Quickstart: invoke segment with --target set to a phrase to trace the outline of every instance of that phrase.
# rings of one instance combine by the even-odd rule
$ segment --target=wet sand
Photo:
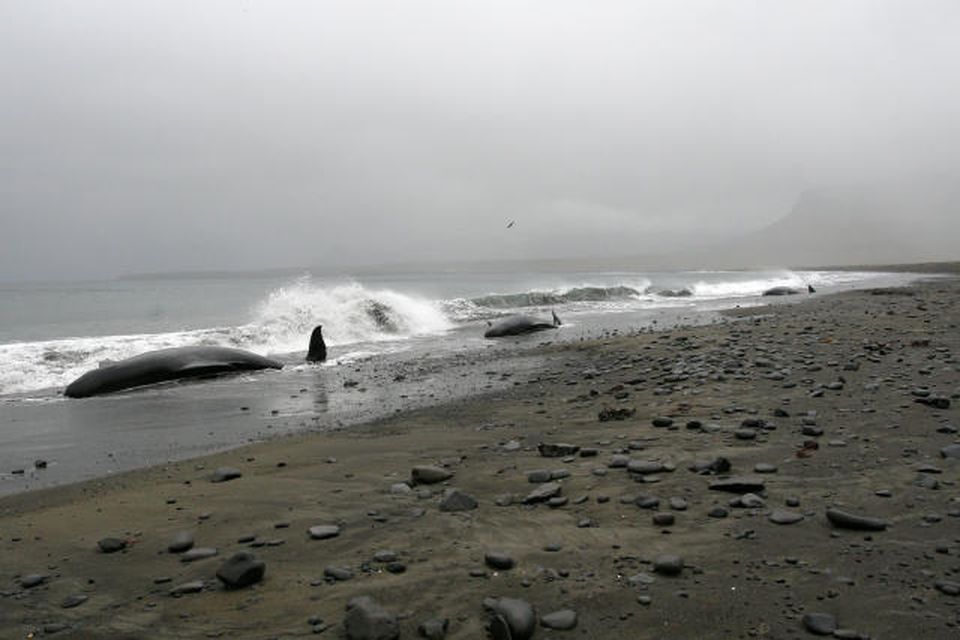
[[[201,458],[0,499],[0,637],[155,638],[246,638],[345,637],[345,606],[355,596],[370,595],[395,617],[401,638],[416,638],[418,625],[431,618],[446,618],[449,638],[483,638],[490,618],[484,599],[509,596],[529,603],[539,616],[566,609],[577,613],[575,630],[559,631],[537,626],[534,637],[641,638],[811,638],[804,614],[824,613],[807,624],[836,622],[840,637],[955,638],[960,632],[960,456],[957,410],[960,394],[960,282],[950,278],[893,290],[810,297],[801,303],[744,310],[722,324],[535,347],[514,365],[505,346],[431,375],[490,381],[479,396],[456,397],[436,407],[408,408],[353,429],[290,436]],[[228,591],[214,575],[237,551],[250,551],[267,566],[262,582]],[[188,563],[166,549],[178,532],[190,532],[197,548],[215,548],[218,555]],[[839,528],[825,517],[829,507],[878,520],[886,527],[874,531]],[[438,484],[410,484],[411,469],[430,464],[454,475]],[[475,498],[476,508],[450,512],[441,509],[448,488]],[[536,449],[539,442],[577,444],[581,451],[548,459]],[[484,561],[488,551],[509,555],[513,569],[495,569]],[[313,540],[307,530],[318,525],[338,525],[339,536]],[[233,467],[243,475],[225,482],[210,482],[216,468]],[[102,538],[121,539],[126,548],[110,554],[97,550]],[[551,504],[525,501],[544,486],[556,494]]]

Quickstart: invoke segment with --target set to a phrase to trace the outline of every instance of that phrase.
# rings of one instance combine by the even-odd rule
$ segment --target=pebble
[[[114,553],[122,550],[127,547],[127,541],[119,538],[107,537],[98,541],[98,548],[103,553]]]
[[[556,630],[570,630],[575,628],[577,623],[577,615],[575,611],[568,609],[563,609],[542,616],[540,620],[541,625],[546,628]]]
[[[580,451],[580,447],[576,445],[565,443],[550,443],[540,442],[538,445],[538,450],[541,456],[550,458],[571,456],[576,454]]]
[[[418,634],[422,637],[428,640],[443,640],[446,636],[449,626],[449,620],[446,618],[437,618],[429,619],[421,623],[418,627]]]
[[[83,594],[73,594],[75,595],[70,595],[63,599],[60,606],[63,608],[74,608],[82,604],[88,600],[88,596]]]
[[[458,512],[472,510],[478,508],[478,501],[473,497],[456,489],[448,489],[444,494],[439,506],[440,510],[446,512]]]
[[[197,580],[178,585],[169,591],[169,596],[178,597],[182,595],[197,593],[203,590],[205,586],[204,580]]]
[[[210,481],[216,483],[230,481],[242,477],[242,472],[236,468],[230,467],[221,467],[216,469],[210,477]]]
[[[709,486],[709,490],[737,493],[758,493],[763,491],[765,487],[765,481],[761,478],[757,476],[736,476],[728,478],[722,479],[711,482]]]
[[[422,466],[416,466],[411,469],[411,478],[412,484],[433,484],[449,480],[454,474],[448,470],[438,466],[426,465]]]
[[[804,516],[800,513],[794,511],[782,510],[774,510],[768,517],[769,521],[775,524],[782,525],[789,525],[797,523],[804,519]]]
[[[191,532],[185,531],[176,534],[168,545],[168,552],[173,553],[180,553],[190,550],[194,545],[194,538]]]
[[[857,515],[836,509],[827,509],[826,514],[827,519],[836,527],[855,530],[874,531],[882,531],[886,529],[888,525],[885,521],[873,517]]]
[[[524,499],[524,504],[531,504],[546,501],[560,494],[562,488],[560,484],[555,482],[550,482],[541,485],[528,494]]]
[[[359,596],[350,600],[346,606],[347,613],[344,623],[347,639],[352,640],[396,640],[400,635],[397,617],[386,610],[376,601],[368,596]]]
[[[518,599],[504,597],[490,601],[485,601],[486,606],[504,620],[509,628],[509,633],[506,637],[512,640],[527,640],[533,636],[536,629],[536,618],[533,608],[528,602]]]
[[[761,474],[768,474],[777,473],[778,469],[776,465],[769,463],[762,463],[757,463],[754,467],[754,472]]]
[[[488,551],[485,555],[485,563],[491,568],[499,570],[507,570],[512,569],[515,565],[515,560],[509,555],[505,553],[496,551]]]
[[[325,567],[323,572],[325,577],[329,578],[335,581],[346,581],[351,579],[354,577],[354,573],[350,568],[339,566],[329,565]]]
[[[308,533],[311,539],[318,540],[322,540],[340,536],[341,528],[337,525],[316,525],[308,528]]]
[[[209,558],[218,555],[218,549],[210,547],[196,547],[187,551],[180,556],[182,562],[187,563]]]
[[[837,628],[837,622],[833,615],[826,613],[807,613],[802,617],[802,622],[805,627],[811,634],[825,636],[832,635]]]
[[[672,576],[679,575],[682,571],[684,567],[684,561],[680,556],[669,554],[665,554],[657,557],[653,562],[653,568],[654,572],[664,575]]]
[[[47,582],[49,578],[49,576],[45,574],[30,574],[20,578],[19,583],[22,588],[29,589],[43,584]]]
[[[265,572],[265,563],[256,559],[254,555],[248,552],[238,552],[232,556],[218,569],[216,576],[224,585],[228,589],[238,589],[246,587],[261,581]]]

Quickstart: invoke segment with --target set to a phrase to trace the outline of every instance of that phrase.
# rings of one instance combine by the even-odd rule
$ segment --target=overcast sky
[[[643,253],[692,231],[704,239],[722,231],[754,229],[785,215],[806,188],[957,180],[960,153],[960,3],[923,1],[561,1],[269,1],[0,0],[0,279],[96,277],[136,271],[247,268],[456,259]]]

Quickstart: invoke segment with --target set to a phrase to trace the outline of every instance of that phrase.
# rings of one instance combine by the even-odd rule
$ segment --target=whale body
[[[163,349],[145,353],[120,361],[103,363],[100,368],[89,371],[78,378],[65,388],[64,395],[73,398],[83,398],[171,380],[271,368],[279,369],[284,366],[278,361],[236,348],[209,346],[195,346]]]
[[[490,328],[484,333],[484,337],[491,338],[518,335],[544,330],[557,328],[560,324],[559,319],[554,314],[554,321],[552,322],[525,315],[513,315],[491,324]]]

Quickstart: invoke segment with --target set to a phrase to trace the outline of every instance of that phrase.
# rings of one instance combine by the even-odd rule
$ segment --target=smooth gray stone
[[[509,628],[510,640],[527,640],[532,637],[536,629],[536,616],[533,608],[528,602],[518,599],[504,597],[493,601],[491,607],[493,611],[505,620]]]
[[[122,550],[126,548],[127,544],[126,540],[111,537],[107,537],[98,541],[98,547],[101,552],[106,553],[114,553]]]
[[[231,557],[218,569],[216,576],[224,585],[228,589],[239,589],[260,582],[263,578],[265,571],[265,563],[256,559],[254,555],[248,552],[238,552]]]
[[[515,560],[509,555],[503,552],[489,551],[485,555],[485,562],[490,568],[501,570],[507,570],[512,569],[515,565]]]
[[[472,510],[478,508],[478,503],[476,499],[471,496],[456,489],[449,489],[444,494],[439,506],[440,510],[446,512],[456,512]]]
[[[682,558],[676,555],[668,554],[664,554],[657,557],[653,563],[653,570],[659,574],[672,576],[679,575],[682,571],[684,566],[684,562]]]
[[[538,470],[534,470],[527,473],[527,479],[529,483],[545,483],[551,481],[552,477],[552,472],[549,470],[540,469]]]
[[[196,580],[179,585],[170,590],[169,595],[176,597],[186,594],[198,593],[204,589],[205,585],[204,581],[200,580]]]
[[[433,484],[445,481],[453,477],[454,474],[448,470],[438,466],[427,465],[413,467],[411,471],[411,479],[413,484]]]
[[[774,510],[768,517],[769,521],[775,524],[782,525],[789,525],[797,523],[804,519],[803,515],[797,512],[785,510]]]
[[[960,596],[960,582],[956,582],[944,580],[938,580],[933,584],[937,590],[946,595],[953,596]]]
[[[61,602],[61,608],[74,608],[82,604],[88,600],[88,596],[83,594],[76,594],[65,597]]]
[[[220,467],[215,470],[211,476],[210,481],[216,483],[228,481],[242,477],[242,472],[236,468],[230,467]]]
[[[940,453],[943,458],[960,459],[960,444],[952,444],[941,448]]]
[[[545,501],[560,494],[562,489],[561,485],[555,482],[550,482],[541,485],[527,495],[524,499],[524,503],[529,504]]]
[[[176,534],[168,545],[168,551],[171,553],[180,553],[190,550],[194,545],[194,538],[191,532],[184,531]]]
[[[542,457],[564,457],[574,455],[580,451],[580,447],[576,445],[565,443],[546,443],[542,442],[538,444],[538,451]]]
[[[323,540],[339,536],[341,530],[338,525],[316,525],[308,528],[308,533],[311,539],[318,540]]]
[[[827,509],[826,514],[827,519],[836,527],[855,530],[874,531],[882,531],[887,528],[888,523],[880,519],[871,517],[852,514],[836,509]]]
[[[734,476],[732,477],[716,480],[710,483],[709,488],[711,490],[735,493],[758,493],[764,490],[765,486],[765,480],[758,476]]]
[[[29,589],[40,585],[46,583],[49,578],[49,576],[45,574],[30,574],[20,578],[19,583],[22,588]]]
[[[664,471],[664,467],[662,463],[654,461],[644,460],[630,460],[627,465],[628,472],[642,475],[658,473]]]
[[[324,568],[324,576],[337,581],[344,581],[352,579],[354,576],[354,572],[347,567],[330,565]]]
[[[827,613],[808,613],[803,616],[802,621],[805,628],[812,634],[824,636],[832,635],[837,628],[837,623],[835,617]]]
[[[543,627],[556,630],[570,630],[575,628],[577,623],[577,615],[574,610],[564,609],[547,614],[542,616],[540,622]]]
[[[418,634],[422,637],[428,640],[443,640],[446,636],[449,626],[449,620],[446,618],[431,618],[421,623],[418,627]]]
[[[195,547],[182,554],[180,557],[182,562],[187,563],[209,558],[218,555],[218,550],[214,548]]]
[[[359,596],[350,600],[346,607],[347,613],[344,624],[347,638],[351,640],[395,640],[401,636],[396,616],[387,611],[382,606],[369,596]]]

